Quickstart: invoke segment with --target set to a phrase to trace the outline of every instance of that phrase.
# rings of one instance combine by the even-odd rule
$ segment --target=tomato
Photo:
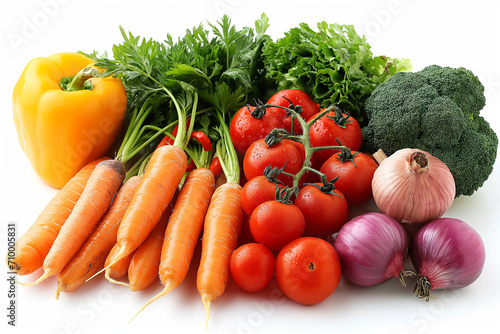
[[[231,120],[230,129],[230,135],[237,153],[244,155],[250,144],[259,139],[264,138],[275,128],[282,127],[282,121],[268,112],[265,113],[261,118],[257,118],[253,112],[257,108],[254,106],[246,106],[238,110]]]
[[[250,231],[256,242],[261,243],[273,251],[278,251],[284,246],[291,241],[302,236],[305,226],[305,220],[303,215],[299,209],[293,204],[286,204],[276,200],[272,200],[263,203],[256,207],[250,218]]]
[[[251,215],[254,210],[258,205],[267,201],[274,200],[276,192],[276,187],[282,188],[283,186],[279,184],[275,183],[271,181],[265,176],[261,175],[253,178],[247,182],[244,186],[242,190],[241,198],[241,202],[244,210],[246,214]]]
[[[349,206],[354,205],[360,205],[368,201],[373,198],[371,184],[374,173],[378,165],[370,156],[361,152],[353,151],[349,152],[343,151],[333,155],[321,167],[320,172],[326,174],[328,180],[331,180],[338,176],[338,180],[335,182],[335,186],[345,197]]]
[[[306,305],[313,305],[319,303],[327,298],[335,291],[339,284],[341,275],[341,268],[339,258],[333,246],[323,239],[312,237],[303,237],[295,240],[284,246],[277,256],[275,270],[276,279],[280,288],[287,297],[299,303]]]
[[[271,164],[274,167],[281,168],[285,166],[284,171],[293,174],[295,174],[299,172],[304,162],[305,156],[304,148],[302,144],[288,139],[283,139],[278,143],[270,147],[265,143],[264,139],[259,139],[250,145],[243,159],[243,168],[245,177],[249,180],[255,177],[263,175],[266,167]],[[292,177],[282,174],[277,177],[284,185],[293,186],[293,181]]]
[[[302,109],[301,117],[305,120],[308,120],[311,116],[319,112],[320,110],[319,106],[303,91],[298,89],[288,89],[275,93],[267,102],[267,104],[271,104],[289,108],[291,103],[295,106],[300,105]],[[277,118],[282,120],[285,129],[291,134],[291,128],[292,122],[290,116],[286,117],[287,115],[286,110],[275,107],[273,108],[267,108],[267,112],[276,115]],[[302,130],[299,121],[295,119],[294,124],[294,134],[302,134]]]
[[[325,238],[329,235],[337,233],[347,220],[348,214],[348,207],[347,202],[343,194],[336,189],[331,191],[323,192],[321,182],[314,185],[305,185],[299,192],[294,202],[303,214],[305,219],[305,228],[304,235]]]
[[[311,127],[309,132],[310,142],[313,147],[326,146],[339,146],[337,140],[343,145],[355,151],[360,149],[362,142],[362,132],[359,124],[354,118],[344,114],[337,108],[335,111],[329,112],[324,116],[317,120]],[[326,149],[314,152],[312,160],[314,163],[314,167],[320,168],[323,163],[335,153],[341,151],[338,149]],[[317,117],[315,115],[311,118]]]
[[[233,252],[230,261],[230,269],[231,277],[239,287],[246,291],[254,292],[263,290],[267,287],[274,274],[275,262],[275,258],[271,251],[263,245],[255,243],[250,243],[241,246],[234,251]]]

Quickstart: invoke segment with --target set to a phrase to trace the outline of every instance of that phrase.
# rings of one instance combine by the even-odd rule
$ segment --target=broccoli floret
[[[498,143],[497,136],[488,123],[479,113],[485,105],[484,87],[471,71],[464,68],[454,68],[431,65],[418,72],[398,72],[386,82],[377,87],[366,102],[366,112],[369,124],[363,128],[363,149],[373,152],[381,148],[389,155],[402,148],[417,148],[426,151],[442,160],[449,168],[454,177],[456,185],[456,197],[463,195],[471,195],[482,186],[492,172],[497,153]]]

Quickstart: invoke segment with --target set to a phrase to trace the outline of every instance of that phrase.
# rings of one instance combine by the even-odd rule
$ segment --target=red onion
[[[354,283],[361,286],[372,286],[383,282],[393,277],[398,277],[404,286],[404,276],[408,276],[410,273],[403,270],[403,261],[408,248],[407,237],[403,228],[396,220],[387,215],[381,213],[371,212],[356,217],[345,224],[339,231],[334,245],[341,262],[342,274],[345,278]]]
[[[438,218],[426,224],[416,233],[411,246],[411,259],[417,274],[417,280],[414,290],[416,296],[428,300],[432,296],[431,292],[435,289],[456,289],[466,287],[475,281],[481,273],[485,262],[485,247],[479,234],[470,226],[459,219],[447,218]]]

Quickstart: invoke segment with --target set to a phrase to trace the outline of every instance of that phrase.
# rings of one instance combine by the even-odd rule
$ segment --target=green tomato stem
[[[347,148],[344,146],[340,145],[337,145],[333,146],[323,146],[311,147],[312,151],[314,152],[322,150],[331,149],[336,149],[341,150]]]
[[[295,175],[283,172],[283,174],[291,176],[293,179],[293,184],[292,188],[297,192],[299,188],[299,181],[304,174],[308,171],[314,172],[322,176],[323,174],[309,166],[311,161],[312,154],[316,151],[327,149],[347,149],[344,145],[332,146],[312,147],[309,136],[309,130],[315,122],[336,108],[333,105],[327,108],[308,121],[305,121],[295,110],[281,106],[269,104],[263,106],[266,107],[276,107],[284,109],[298,120],[303,132],[302,135],[297,135],[283,134],[283,132],[278,132],[281,138],[290,139],[301,143],[304,145],[305,157],[304,162],[300,170]]]

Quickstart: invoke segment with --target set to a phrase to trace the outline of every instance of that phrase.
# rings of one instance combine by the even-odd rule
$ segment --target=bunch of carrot
[[[229,181],[215,189],[216,180],[213,172],[209,169],[214,151],[210,147],[203,149],[187,148],[192,127],[186,130],[184,126],[186,118],[183,113],[179,118],[176,139],[170,144],[165,140],[146,158],[139,158],[142,168],[137,169],[139,175],[127,175],[124,158],[128,151],[124,147],[137,151],[137,145],[131,143],[134,129],[127,135],[115,159],[102,158],[88,164],[64,186],[48,204],[35,222],[16,244],[16,257],[13,262],[19,275],[30,274],[42,267],[43,273],[35,282],[22,285],[34,285],[53,275],[57,275],[56,299],[63,292],[73,291],[102,271],[110,282],[129,286],[132,291],[142,290],[159,278],[165,288],[145,306],[179,286],[186,277],[198,241],[203,233],[201,262],[198,269],[197,284],[203,304],[206,308],[208,320],[210,302],[221,296],[228,280],[230,253],[236,248],[243,217],[240,196],[239,175],[225,178]],[[217,148],[218,158],[214,160],[223,165],[224,147],[231,142],[220,138]],[[186,150],[198,167],[187,173],[188,160]],[[190,116],[194,119],[197,102],[195,98]],[[134,124],[133,118],[128,127],[145,126],[140,122]],[[127,274],[129,283],[118,281]]]

